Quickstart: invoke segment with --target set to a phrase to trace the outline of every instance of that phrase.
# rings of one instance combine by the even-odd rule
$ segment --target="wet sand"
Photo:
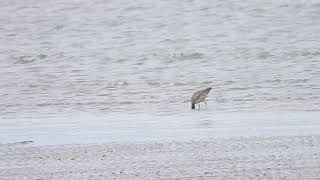
[[[320,136],[280,136],[276,137],[223,138],[214,138],[204,141],[184,141],[129,143],[115,143],[93,144],[42,146],[37,146],[29,142],[0,145],[0,179],[121,179],[224,179],[318,179],[320,175]]]

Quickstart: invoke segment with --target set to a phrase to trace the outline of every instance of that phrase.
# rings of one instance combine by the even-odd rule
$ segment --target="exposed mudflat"
[[[1,179],[97,179],[202,179],[316,179],[320,178],[320,136],[282,136],[280,137],[261,137],[239,138],[218,138],[205,141],[177,141],[158,143],[154,142],[142,143],[117,143],[95,144],[69,145],[41,146],[33,146],[31,142],[0,145],[0,175]]]

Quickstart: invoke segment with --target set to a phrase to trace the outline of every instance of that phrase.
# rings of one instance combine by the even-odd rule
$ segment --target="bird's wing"
[[[199,92],[195,92],[197,93],[194,93],[191,99],[191,102],[194,102],[200,98],[201,93]]]

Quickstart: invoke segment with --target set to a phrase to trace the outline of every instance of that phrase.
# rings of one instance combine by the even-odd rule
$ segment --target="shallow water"
[[[200,140],[205,140],[222,137],[233,138],[260,136],[296,136],[319,135],[320,130],[319,112],[233,112],[231,113],[221,112],[214,113],[204,110],[188,113],[184,116],[178,115],[161,116],[144,114],[128,115],[115,113],[107,116],[103,114],[97,115],[79,113],[69,117],[11,119],[10,121],[0,123],[0,142],[5,143],[32,141],[34,145],[49,145],[62,144],[81,143],[132,142],[136,143],[145,142],[181,141]]]
[[[130,1],[126,0],[114,1],[95,0],[91,1],[81,0],[69,2],[63,1],[45,1],[35,0],[26,2],[14,0],[0,2],[0,32],[1,36],[0,41],[0,115],[2,123],[15,122],[15,126],[20,126],[18,122],[40,117],[54,124],[60,116],[68,117],[84,113],[104,115],[107,122],[112,115],[135,117],[135,122],[144,122],[144,116],[150,114],[165,121],[175,120],[190,115],[190,97],[194,91],[211,86],[213,90],[208,97],[208,110],[197,119],[208,118],[216,112],[304,112],[318,112],[320,108],[320,5],[318,1],[273,0],[268,2],[255,0],[240,1],[234,0],[224,1],[220,0],[212,1],[197,0],[179,1]],[[116,118],[126,125],[130,118]]]

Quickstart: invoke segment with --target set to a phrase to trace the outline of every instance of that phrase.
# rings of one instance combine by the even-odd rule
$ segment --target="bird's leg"
[[[199,109],[201,109],[200,103],[198,103]]]
[[[206,105],[206,109],[207,109],[207,105],[205,101],[203,101],[205,104]]]

